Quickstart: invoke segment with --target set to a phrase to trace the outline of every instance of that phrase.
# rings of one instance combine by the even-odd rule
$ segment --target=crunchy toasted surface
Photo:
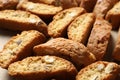
[[[98,62],[93,63],[90,65],[80,70],[80,71],[76,77],[76,80],[114,80],[117,75],[119,71],[119,65],[115,63],[111,62],[102,61],[98,61]]]
[[[34,46],[43,42],[45,42],[45,36],[41,33],[37,31],[33,30],[29,30],[31,31],[24,31],[20,34],[18,34],[18,35],[11,38],[6,44],[3,49],[0,53],[0,66],[4,68],[7,68],[10,64],[14,62],[22,59],[28,56],[31,56],[32,54],[32,50],[33,46]]]
[[[20,30],[20,31],[27,30],[31,30],[32,29],[37,30],[45,34],[46,35],[48,35],[47,30],[47,26],[45,22],[44,22],[37,16],[28,12],[19,10],[2,10],[4,11],[0,11],[0,28],[4,28],[12,30],[17,30],[15,31]]]
[[[76,18],[68,27],[68,38],[75,41],[85,44],[86,43],[90,33],[93,26],[94,20],[95,22],[95,17],[93,13],[87,13],[83,14]]]
[[[57,39],[53,39],[43,44],[38,45],[34,47],[34,51],[36,54],[37,55],[52,55],[61,57],[66,59],[69,60],[74,63],[76,67],[80,68],[82,66],[80,65],[85,65],[85,66],[90,64],[96,60],[93,54],[89,52],[87,48],[82,44],[77,42],[72,41],[72,40],[61,38],[55,38]]]
[[[94,8],[93,13],[95,13],[97,17],[103,17],[104,18],[106,14],[116,3],[117,2],[119,1],[117,0],[97,0],[97,2]]]
[[[110,23],[105,20],[101,18],[97,18],[95,22],[92,30],[90,36],[88,40],[87,46],[90,51],[91,52],[95,55],[97,60],[98,60],[102,59],[104,55],[106,52],[106,51],[108,44],[111,32],[112,27]]]
[[[56,7],[52,5],[50,5],[39,3],[35,3],[27,1],[24,2],[19,4],[18,9],[20,9],[28,11],[38,15],[41,16],[54,15],[62,10],[62,7]]]
[[[76,8],[70,8],[62,11],[57,14],[53,17],[53,21],[48,25],[48,34],[52,37],[58,37],[65,36],[65,33],[66,35],[68,25],[78,16],[86,12],[85,11],[84,9],[79,7],[74,7]]]
[[[12,76],[17,77],[17,79],[28,80],[43,80],[51,78],[55,78],[59,80],[61,79],[64,80],[64,78],[66,79],[70,79],[71,77],[71,80],[73,80],[75,76],[77,73],[77,71],[73,64],[72,64],[68,61],[64,59],[58,57],[52,56],[39,56],[37,57],[30,57],[26,58],[21,61],[16,62],[10,65],[8,69],[8,73]]]
[[[77,7],[78,5],[76,0],[28,0],[30,1],[39,3],[43,3],[56,6],[60,6],[64,9],[70,8],[73,7]],[[68,6],[68,4],[69,4],[69,5]]]
[[[120,1],[116,3],[113,7],[113,8],[108,11],[105,18],[107,20],[112,24],[112,28],[114,29],[118,29],[120,24],[120,7],[119,9],[120,5]]]
[[[9,9],[15,9],[19,1],[17,0],[0,0],[0,10]]]

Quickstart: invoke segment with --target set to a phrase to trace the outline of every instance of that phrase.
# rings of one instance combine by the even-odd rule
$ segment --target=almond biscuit
[[[90,64],[94,62],[96,60],[94,55],[90,52],[88,50],[83,44],[76,42],[73,41],[68,39],[60,38],[55,38],[57,39],[52,39],[49,41],[43,44],[42,44],[35,46],[33,50],[34,50],[35,54],[35,55],[39,56],[48,55],[52,55],[61,57],[66,59],[70,61],[79,69],[81,68],[81,65],[85,66]]]
[[[43,3],[56,6],[60,6],[64,9],[70,8],[73,7],[77,7],[78,5],[77,1],[75,0],[28,0],[30,1],[39,3]],[[68,4],[69,4],[69,5],[68,6]]]
[[[94,8],[93,13],[95,13],[97,17],[103,17],[104,18],[107,12],[113,7],[116,2],[118,2],[118,0],[97,0],[97,2]]]
[[[114,29],[118,29],[120,25],[120,0],[119,2],[115,4],[113,8],[108,11],[105,18],[107,20],[112,24],[112,28]]]
[[[22,59],[28,56],[31,56],[33,51],[32,50],[33,46],[34,46],[41,43],[45,42],[45,36],[41,33],[35,30],[32,30],[28,31],[24,31],[20,34],[18,34],[10,39],[8,42],[9,43],[6,43],[3,49],[0,53],[0,65],[2,68],[6,68],[7,69],[10,64],[14,62]]]
[[[60,12],[53,17],[53,21],[48,25],[48,34],[52,37],[61,37],[65,36],[67,32],[67,28],[70,23],[78,16],[86,12],[83,8],[77,7],[73,8],[66,9]]]
[[[53,56],[49,56],[45,55],[47,56],[42,56],[30,57],[26,58],[21,61],[16,62],[10,65],[8,69],[9,76],[10,75],[14,77],[18,80],[52,80],[51,78],[55,79],[56,80],[74,80],[77,73],[77,71],[73,64],[66,60],[58,57]]]
[[[111,25],[109,22],[101,18],[97,18],[95,22],[92,30],[90,36],[88,40],[87,46],[90,51],[91,52],[95,55],[97,60],[99,60],[103,58],[103,57],[106,53],[106,51],[110,37],[111,33],[112,26]]]
[[[86,44],[88,38],[94,23],[95,19],[95,17],[93,13],[86,13],[84,14],[83,14],[76,18],[68,27],[68,38],[75,41],[85,44]]]
[[[45,4],[41,3],[36,3],[28,1],[23,1],[19,3],[17,7],[17,9],[28,11],[39,16],[41,18],[45,20],[49,19],[62,10],[62,7],[56,7],[52,5]]]
[[[18,5],[19,0],[0,0],[0,10],[9,9],[16,9],[17,3]]]
[[[98,62],[93,63],[82,69],[80,71],[76,77],[76,80],[115,80],[115,77],[118,75],[119,71],[119,65],[113,62],[102,61],[98,61]]]
[[[4,11],[0,11],[0,28],[3,28],[17,31],[17,30],[21,31],[26,30],[33,30],[31,29],[37,30],[41,32],[47,36],[48,35],[47,31],[47,27],[46,23],[42,21],[39,17],[35,15],[25,11],[15,10],[2,10]]]

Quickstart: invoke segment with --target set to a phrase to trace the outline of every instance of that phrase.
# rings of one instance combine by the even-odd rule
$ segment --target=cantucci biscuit
[[[52,55],[61,57],[66,59],[72,62],[74,63],[72,64],[76,64],[75,65],[79,70],[81,67],[81,65],[85,65],[84,66],[88,65],[92,63],[96,60],[94,55],[90,52],[88,50],[83,44],[76,42],[73,41],[68,39],[60,38],[54,38],[56,39],[51,39],[51,40],[43,44],[42,44],[35,46],[33,50],[34,50],[35,54],[35,55],[39,56],[46,55]]]
[[[106,52],[106,51],[110,37],[112,27],[110,23],[107,21],[101,18],[97,18],[95,22],[92,30],[90,36],[88,40],[87,46],[90,51],[91,52],[95,55],[97,60],[98,60],[102,59]]]
[[[113,62],[102,61],[98,61],[98,62],[93,63],[86,67],[80,70],[80,71],[76,77],[76,80],[115,80],[115,77],[118,75],[119,71],[119,65]]]
[[[97,0],[81,0],[80,7],[82,7],[88,12],[92,12]]]
[[[17,31],[18,30],[22,31],[25,30],[33,30],[31,29],[37,30],[43,33],[47,36],[48,35],[47,31],[47,27],[46,23],[42,21],[39,17],[35,15],[25,11],[15,10],[2,10],[4,11],[0,11],[0,28],[3,28]]]
[[[62,10],[62,7],[56,7],[52,5],[45,4],[41,3],[35,3],[28,1],[22,1],[18,4],[17,9],[25,10],[37,15],[43,19],[46,20],[49,18],[50,18]]]
[[[67,28],[70,23],[78,16],[86,12],[85,9],[84,9],[80,7],[76,7],[74,8],[70,8],[62,11],[57,14],[53,17],[53,21],[48,25],[48,34],[52,37],[61,37],[65,36],[67,32]]]
[[[84,14],[83,14],[78,17],[69,25],[68,30],[68,38],[75,41],[85,44],[86,43],[92,28],[95,20],[95,17],[93,13],[86,13]]]
[[[95,13],[97,17],[103,17],[103,19],[108,11],[109,10],[113,7],[116,2],[118,2],[118,0],[97,0],[97,2],[94,8],[93,13]]]
[[[31,56],[33,51],[32,50],[33,47],[38,44],[45,42],[45,36],[41,33],[35,30],[32,30],[28,31],[24,31],[20,34],[17,34],[19,35],[13,37],[9,40],[7,44],[6,43],[3,49],[0,53],[0,65],[2,68],[6,68],[7,69],[10,64],[14,62],[22,59],[26,57]]]
[[[19,0],[0,0],[0,10],[9,9],[16,9],[17,3],[18,5]]]
[[[115,4],[113,8],[108,11],[105,19],[109,21],[112,25],[113,30],[114,29],[118,29],[120,25],[120,0],[119,2]]]
[[[64,9],[70,8],[73,7],[77,7],[78,5],[77,1],[75,0],[28,0],[30,1],[39,3],[43,3],[56,6],[60,6]],[[68,4],[69,4],[69,5],[68,6]]]
[[[14,77],[18,80],[55,80],[53,79],[58,80],[74,80],[77,73],[77,71],[73,64],[66,60],[58,57],[53,56],[49,56],[45,55],[47,56],[42,56],[30,57],[26,58],[21,61],[20,61],[14,63],[9,66],[8,71],[9,75],[13,76]]]

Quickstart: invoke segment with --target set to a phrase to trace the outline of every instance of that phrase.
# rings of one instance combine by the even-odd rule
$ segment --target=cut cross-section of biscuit
[[[68,39],[60,38],[55,38],[57,39],[52,39],[47,42],[46,43],[35,46],[34,49],[35,54],[39,56],[40,54],[40,56],[47,55],[52,55],[61,57],[66,59],[72,62],[73,62],[78,69],[80,69],[81,65],[84,65],[85,66],[90,64],[96,60],[94,55],[88,51],[88,50],[83,44],[76,42],[73,41]]]
[[[101,18],[97,18],[95,22],[92,30],[90,36],[88,40],[87,46],[90,51],[91,52],[95,55],[97,60],[98,60],[102,59],[104,55],[105,55],[109,40],[111,32],[112,27],[110,23],[107,21]]]
[[[92,28],[93,24],[95,20],[95,17],[93,13],[86,13],[82,15],[81,15],[78,17],[69,25],[68,30],[68,38],[75,41],[82,43],[84,43],[85,44],[88,38]]]
[[[120,0],[119,2],[115,4],[113,8],[108,11],[105,18],[107,20],[112,24],[112,28],[114,29],[118,29],[120,25]]]
[[[119,29],[117,39],[115,47],[112,55],[114,59],[120,61],[120,27]]]
[[[4,47],[2,51],[0,53],[0,66],[3,68],[8,68],[9,65],[14,62],[22,59],[28,56],[31,56],[33,51],[32,50],[33,47],[38,44],[45,42],[45,36],[41,33],[37,31],[33,30],[29,30],[31,31],[24,31],[20,34],[19,34],[16,36],[12,37]]]
[[[45,35],[49,35],[47,33],[47,27],[46,23],[43,22],[39,17],[35,15],[25,11],[15,10],[2,10],[4,11],[0,11],[0,28],[4,28],[12,30],[17,30],[15,31],[20,30],[20,31],[27,30],[33,30],[31,29],[37,30],[45,34]]]
[[[115,77],[118,75],[119,71],[119,65],[113,62],[99,61],[94,63],[93,63],[90,65],[86,67],[81,70],[80,71],[76,77],[76,80],[115,80]]]
[[[74,80],[75,77],[77,73],[77,71],[73,64],[70,62],[62,58],[57,57],[53,56],[50,56],[46,55],[47,56],[30,57],[26,58],[21,61],[16,62],[10,65],[8,69],[8,73],[12,76],[16,78],[18,80],[52,80],[52,78],[56,80]]]
[[[70,23],[78,16],[84,13],[85,13],[85,9],[78,7],[74,7],[76,8],[70,8],[62,11],[57,14],[53,17],[53,21],[48,25],[48,34],[52,37],[60,37],[65,36],[67,32],[67,28]]]
[[[56,7],[52,5],[42,4],[44,3],[35,3],[28,1],[23,1],[22,3],[21,1],[17,7],[17,9],[25,10],[37,15],[43,19],[46,18],[46,19],[52,16],[53,16],[62,10],[62,7]]]
[[[77,7],[78,5],[76,0],[28,0],[30,1],[38,3],[43,3],[56,6],[60,6],[64,9],[70,8],[73,7]],[[69,5],[68,6],[68,4],[69,4]]]
[[[119,1],[117,0],[97,0],[97,2],[94,8],[93,13],[96,13],[94,14],[98,17],[103,17],[103,19],[108,11],[109,10],[115,5],[113,4],[117,4],[115,3]]]

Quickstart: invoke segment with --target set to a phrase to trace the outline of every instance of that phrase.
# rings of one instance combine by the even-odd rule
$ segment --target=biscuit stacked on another
[[[32,55],[32,49],[35,45],[45,42],[45,36],[41,33],[37,31],[33,30],[29,30],[31,31],[24,31],[20,34],[19,34],[16,36],[12,37],[9,41],[4,47],[2,51],[0,53],[0,66],[3,68],[8,68],[8,66],[12,63],[27,57]]]
[[[46,43],[35,46],[33,50],[34,50],[34,51],[37,56],[50,55],[58,56],[66,59],[70,61],[79,69],[80,69],[82,64],[83,65],[85,66],[90,64],[94,62],[95,62],[96,59],[94,55],[90,52],[89,51],[83,44],[76,42],[73,41],[68,39],[60,38],[57,38],[50,40],[47,42]]]
[[[67,32],[67,28],[70,23],[77,17],[82,14],[86,12],[85,9],[84,9],[80,7],[74,7],[76,8],[71,8],[64,10],[57,14],[53,17],[53,21],[48,25],[48,34],[52,37],[64,37],[65,36]]]
[[[9,74],[14,77],[17,77],[17,80],[49,80],[53,79],[58,80],[74,80],[74,78],[77,73],[77,71],[73,64],[66,60],[58,57],[52,56],[39,56],[37,57],[29,57],[20,61],[14,63],[9,66],[8,71]]]

